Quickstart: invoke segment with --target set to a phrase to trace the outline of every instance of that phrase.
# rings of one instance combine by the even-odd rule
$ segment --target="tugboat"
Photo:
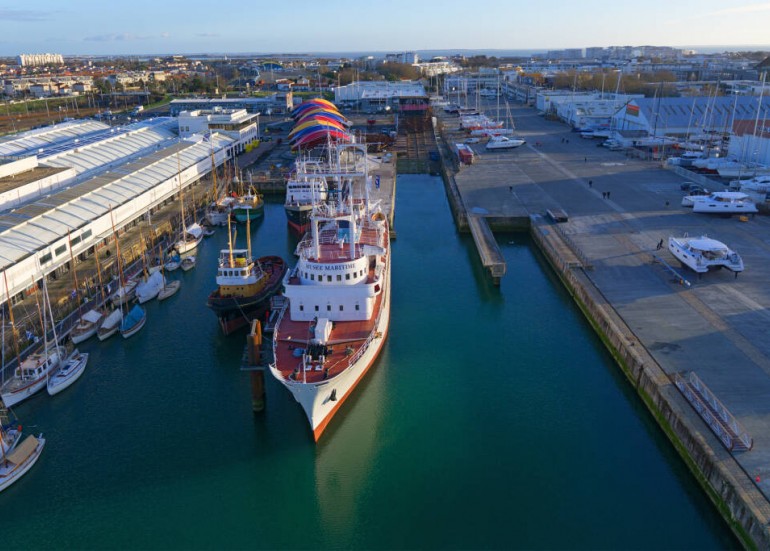
[[[251,255],[250,237],[248,237],[248,249],[232,249],[232,233],[230,233],[229,247],[220,251],[216,281],[218,287],[208,296],[207,305],[217,316],[224,335],[228,335],[239,328],[247,325],[254,319],[262,317],[269,307],[271,297],[279,291],[284,277],[287,271],[287,266],[283,259],[277,256],[265,256],[254,260]]]

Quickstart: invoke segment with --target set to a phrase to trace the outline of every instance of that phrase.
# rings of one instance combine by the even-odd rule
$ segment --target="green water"
[[[303,412],[283,387],[268,378],[266,414],[253,417],[247,376],[238,370],[244,333],[224,338],[204,303],[213,283],[216,258],[227,237],[222,229],[200,246],[198,268],[174,276],[184,280],[179,294],[163,303],[149,302],[147,325],[135,338],[81,344],[91,355],[88,370],[77,384],[53,399],[41,394],[15,410],[29,432],[43,432],[48,442],[41,460],[24,479],[0,495],[0,540],[3,549],[57,548],[186,549],[252,548],[589,549],[724,549],[738,544],[526,236],[500,236],[509,271],[498,289],[488,283],[478,263],[471,237],[457,235],[439,179],[404,175],[398,180],[397,239],[393,244],[392,317],[389,338],[380,360],[337,416],[319,444],[314,445]],[[293,263],[294,240],[288,235],[281,204],[269,201],[264,221],[252,230],[257,254],[281,254]]]

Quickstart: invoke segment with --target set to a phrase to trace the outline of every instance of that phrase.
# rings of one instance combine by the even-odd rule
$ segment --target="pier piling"
[[[252,321],[250,333],[247,336],[247,342],[242,360],[241,370],[250,371],[250,382],[252,394],[252,406],[254,413],[259,413],[263,411],[265,407],[265,396],[264,373],[265,367],[261,363],[262,330],[260,321],[256,319]]]

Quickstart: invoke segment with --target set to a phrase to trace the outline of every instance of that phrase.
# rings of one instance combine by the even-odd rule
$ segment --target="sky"
[[[705,46],[767,46],[770,42],[770,0],[747,0],[544,0],[333,0],[135,0],[119,2],[112,0],[36,0],[32,2],[0,0],[0,56],[13,56],[23,53],[60,53],[66,55],[123,55],[216,53],[386,52],[465,49],[553,49],[616,45]]]

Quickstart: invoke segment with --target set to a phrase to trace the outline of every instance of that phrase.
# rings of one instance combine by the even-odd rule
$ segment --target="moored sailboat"
[[[39,458],[45,445],[45,440],[42,436],[42,434],[37,437],[31,435],[19,443],[21,436],[20,429],[13,437],[13,446],[6,451],[5,444],[0,445],[2,452],[0,455],[0,493],[18,480],[29,471]],[[0,440],[6,442],[6,430],[0,425]]]

